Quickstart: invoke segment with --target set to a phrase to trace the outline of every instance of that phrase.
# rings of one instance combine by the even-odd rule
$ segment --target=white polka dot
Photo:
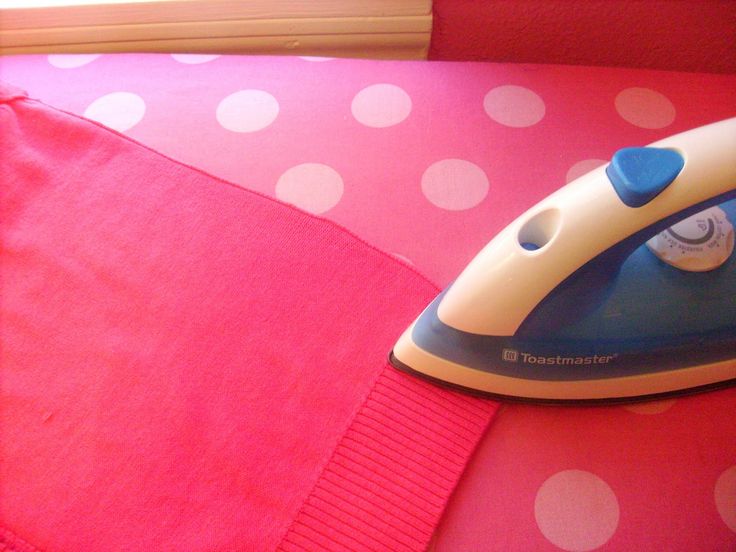
[[[178,62],[185,64],[200,64],[205,63],[211,61],[220,57],[220,55],[200,54],[171,54],[172,58]]]
[[[485,173],[480,167],[468,161],[459,159],[445,159],[432,164],[423,174],[421,182],[422,191],[426,198],[433,204],[438,207],[449,210],[464,210],[474,207],[483,201],[489,191],[489,183]]]
[[[343,180],[337,171],[327,165],[315,163],[305,163],[293,167],[285,172],[279,179],[276,185],[276,196],[282,201],[293,204],[306,211],[316,214],[324,213],[334,207],[341,199],[343,192]]]
[[[646,88],[632,87],[622,91],[615,97],[615,107],[620,116],[628,122],[639,127],[649,129],[657,129],[666,127],[674,121],[676,112],[675,108],[669,99],[659,92]]]
[[[531,126],[539,122],[545,115],[545,104],[541,97],[528,88],[514,85],[505,85],[493,89],[487,93],[484,99],[484,108],[488,116],[495,121],[505,126],[521,128]]]
[[[571,166],[566,175],[566,182],[570,182],[585,174],[607,163],[607,160],[597,159],[587,159],[578,162]]]
[[[230,131],[243,133],[259,131],[271,125],[278,115],[280,109],[277,100],[270,94],[261,90],[242,90],[229,95],[221,100],[216,111],[216,117],[221,126]]]
[[[660,414],[668,410],[676,403],[676,399],[668,399],[666,400],[653,401],[627,405],[623,406],[624,409],[634,413],[648,415]]]
[[[88,106],[84,112],[84,116],[120,132],[124,132],[130,129],[140,122],[145,114],[146,106],[144,100],[136,94],[128,92],[115,92],[103,96],[97,99]]]
[[[390,84],[376,84],[363,89],[353,99],[351,108],[353,116],[362,124],[374,128],[383,128],[398,124],[408,117],[412,108],[412,101],[408,94],[400,87]]]
[[[300,56],[300,59],[311,62],[324,62],[332,60],[336,58],[330,57],[308,56]]]
[[[714,496],[717,509],[721,517],[730,530],[736,533],[736,464],[723,472],[719,477],[715,485]]]
[[[580,470],[566,470],[558,473],[546,480],[540,488],[536,496],[534,508],[535,517],[539,528],[545,537],[556,546],[568,551],[590,551],[605,544],[615,533],[619,520],[619,508],[618,501],[610,486],[597,476],[589,472]]]
[[[54,55],[49,55],[47,59],[50,64],[55,67],[65,69],[80,67],[90,63],[102,55],[100,54],[58,54]]]

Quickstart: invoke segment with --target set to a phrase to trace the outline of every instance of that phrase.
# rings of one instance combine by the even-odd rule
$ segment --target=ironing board
[[[94,119],[168,156],[243,187],[265,193],[343,225],[369,243],[413,266],[440,287],[444,287],[491,237],[524,210],[566,182],[603,163],[621,146],[637,145],[736,114],[736,76],[609,68],[473,63],[402,62],[202,55],[132,55],[24,56],[0,58],[0,77],[52,106]],[[433,550],[732,550],[736,545],[736,388],[707,394],[638,405],[588,408],[555,408],[508,404],[501,407],[451,500],[433,541]]]

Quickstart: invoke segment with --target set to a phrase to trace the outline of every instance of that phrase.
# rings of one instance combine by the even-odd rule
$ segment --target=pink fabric
[[[24,541],[8,530],[0,527],[0,552],[39,552],[36,548]]]
[[[413,270],[331,223],[174,162],[100,126],[23,98],[16,89],[4,88],[1,95],[2,177],[1,373],[0,520],[9,532],[46,551],[65,550],[420,550],[425,548],[462,469],[496,408],[495,404],[450,393],[396,372],[385,363],[394,339],[438,290]]]
[[[573,177],[604,163],[619,147],[644,144],[693,127],[736,115],[736,76],[594,67],[484,63],[397,62],[336,59],[269,58],[248,56],[110,55],[94,56],[0,56],[0,74],[50,104],[103,122],[161,152],[243,186],[318,211],[382,250],[406,259],[441,288],[451,281],[481,247],[510,220]],[[603,550],[736,550],[736,426],[733,422],[736,388],[717,392],[633,406],[559,409],[506,404],[491,426],[450,501],[433,541],[436,552],[463,550],[581,550],[599,547]],[[260,89],[278,102],[278,114],[261,108],[274,104],[245,101],[239,114],[219,109],[234,93]],[[295,173],[298,185],[282,186]],[[263,95],[233,97],[264,100]],[[241,130],[260,121],[260,129]]]

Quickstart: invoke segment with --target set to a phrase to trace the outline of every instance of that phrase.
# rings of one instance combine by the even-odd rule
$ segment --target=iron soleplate
[[[670,391],[637,396],[583,399],[560,399],[527,397],[492,393],[451,383],[416,370],[398,360],[391,351],[389,355],[389,363],[398,370],[416,377],[419,377],[436,385],[474,396],[498,401],[537,405],[556,406],[602,406],[626,404],[632,404],[685,396],[723,389],[736,386],[736,378],[698,386]]]

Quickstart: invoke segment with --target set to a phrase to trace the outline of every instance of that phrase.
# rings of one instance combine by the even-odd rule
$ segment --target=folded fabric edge
[[[390,550],[425,550],[465,467],[498,407],[497,403],[449,391],[399,372],[387,363],[324,467],[313,488],[281,540],[278,550],[286,551],[309,550]]]
[[[113,134],[164,159],[225,185],[233,187],[245,193],[250,193],[275,203],[285,208],[293,210],[311,218],[319,220],[338,229],[357,241],[382,255],[387,257],[417,275],[424,281],[434,287],[438,293],[442,290],[424,274],[412,265],[372,244],[346,227],[328,218],[311,213],[291,204],[256,190],[249,189],[203,170],[197,167],[171,157],[152,148],[124,134],[98,122],[68,111],[48,105],[41,100],[29,97],[25,91],[7,82],[0,80],[0,103],[20,100],[39,104],[44,107],[93,125]]]

